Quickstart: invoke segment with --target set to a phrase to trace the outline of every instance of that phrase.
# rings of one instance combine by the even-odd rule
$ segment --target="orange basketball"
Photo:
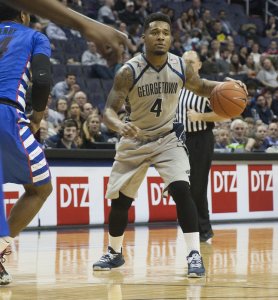
[[[233,118],[241,114],[245,108],[247,103],[247,95],[244,89],[238,84],[234,82],[225,82],[225,83],[217,85],[213,90],[210,97],[210,103],[212,108],[215,113],[221,117],[226,118]]]

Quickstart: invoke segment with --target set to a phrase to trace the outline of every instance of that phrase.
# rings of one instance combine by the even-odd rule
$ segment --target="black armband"
[[[36,54],[33,58],[31,63],[32,77],[33,84],[32,91],[32,106],[35,111],[40,112],[45,110],[50,92],[50,82],[51,64],[49,59],[46,55],[42,54]]]

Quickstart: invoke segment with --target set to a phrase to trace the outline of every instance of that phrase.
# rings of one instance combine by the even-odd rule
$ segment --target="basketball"
[[[245,108],[247,103],[247,94],[243,88],[238,84],[234,82],[225,82],[225,83],[217,85],[213,90],[210,97],[210,103],[212,108],[215,113],[221,117],[226,118],[233,118],[241,114]]]

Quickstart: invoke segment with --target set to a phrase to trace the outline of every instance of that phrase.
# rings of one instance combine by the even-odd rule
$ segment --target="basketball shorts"
[[[9,227],[7,222],[4,207],[3,196],[2,183],[3,185],[2,167],[1,152],[1,148],[0,151],[0,237],[5,236],[9,236]]]
[[[185,181],[189,182],[190,170],[189,161],[186,148],[183,141],[178,139],[175,131],[167,135],[152,142],[144,143],[135,139],[127,139],[121,138],[117,151],[109,180],[107,193],[105,197],[108,199],[115,199],[119,197],[119,191],[131,198],[137,198],[137,192],[145,176],[150,165],[153,165],[162,178],[165,184],[164,197],[167,197],[167,191],[170,183],[177,181]]]
[[[47,183],[51,180],[51,176],[45,156],[40,144],[35,139],[28,126],[30,122],[23,112],[17,109],[8,105],[0,104],[0,146],[2,153],[2,164],[4,183],[13,183],[17,184],[39,186]]]

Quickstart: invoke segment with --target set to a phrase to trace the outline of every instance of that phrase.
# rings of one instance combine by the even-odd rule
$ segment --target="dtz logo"
[[[214,171],[214,192],[217,193],[221,192],[223,189],[224,187],[224,192],[235,192],[237,191],[236,184],[237,175],[236,171],[224,171],[220,172],[218,171]],[[231,179],[231,183],[229,185],[228,180],[228,179],[229,175]]]
[[[273,174],[272,170],[263,170],[257,171],[253,170],[252,172],[251,170],[251,191],[254,192],[258,191],[259,189],[262,191],[273,191],[273,187],[272,182]]]

